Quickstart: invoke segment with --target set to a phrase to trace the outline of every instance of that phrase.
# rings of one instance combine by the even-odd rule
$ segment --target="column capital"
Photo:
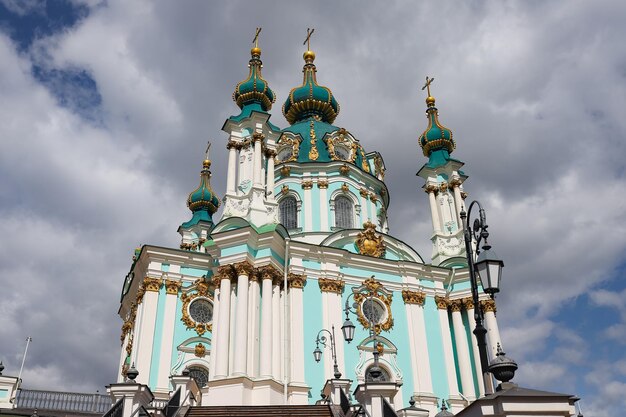
[[[457,299],[453,300],[449,300],[448,304],[451,311],[452,312],[460,312],[463,304],[461,299]]]
[[[484,312],[491,312],[496,313],[497,310],[495,300],[491,299],[487,299],[489,300],[482,300],[481,299],[480,304]]]
[[[267,279],[274,281],[280,279],[280,273],[274,266],[270,265],[266,265],[266,266],[261,267],[257,270],[262,280],[266,280]]]
[[[265,148],[265,156],[268,158],[275,158],[277,154],[276,150],[267,148],[266,150]]]
[[[238,276],[244,275],[249,276],[251,275],[254,269],[253,265],[249,262],[247,261],[243,261],[233,265],[234,268]]]
[[[438,187],[435,185],[431,184],[428,184],[424,187],[424,191],[427,193],[435,193],[438,191]]]
[[[452,187],[457,187],[461,185],[462,183],[461,179],[457,177],[453,177],[449,182],[449,185]]]
[[[437,306],[437,308],[443,310],[447,310],[448,306],[448,300],[446,297],[440,296],[435,296],[435,302]]]
[[[233,149],[240,150],[242,147],[242,143],[234,141],[235,140],[229,140],[229,141],[226,146],[227,149],[229,150],[235,148]]]
[[[289,273],[288,276],[288,284],[289,288],[297,288],[301,289],[304,287],[306,280],[306,275],[302,274]]]
[[[342,293],[345,286],[345,282],[341,280],[324,278],[318,278],[318,284],[322,292],[331,292],[335,293],[340,294]]]
[[[232,281],[236,276],[236,272],[233,265],[223,265],[218,267],[217,273],[212,277],[212,281],[217,288],[219,288],[222,280],[227,279]]]
[[[253,132],[252,138],[253,142],[255,142],[262,141],[265,137],[262,133],[256,132],[254,134]]]
[[[473,298],[471,297],[467,297],[462,299],[462,302],[465,309],[468,310],[474,309],[474,305]]]
[[[166,279],[165,281],[166,293],[169,294],[177,295],[180,289],[182,284],[181,281],[175,280]]]
[[[143,284],[145,291],[155,292],[159,292],[159,291],[163,284],[163,280],[160,278],[145,277],[143,281]]]
[[[426,296],[423,291],[419,291],[403,290],[402,293],[403,300],[405,304],[416,304],[422,306],[424,305]]]
[[[313,186],[313,181],[311,180],[303,180],[301,183],[302,189],[304,190],[308,190],[312,188]]]
[[[318,179],[317,184],[318,188],[323,189],[329,188],[328,187],[329,183],[328,180],[324,179]]]

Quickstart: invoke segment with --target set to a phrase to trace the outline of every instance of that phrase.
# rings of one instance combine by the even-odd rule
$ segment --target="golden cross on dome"
[[[210,139],[207,143],[207,147],[205,153],[205,159],[208,160],[209,158],[209,153],[211,145]]]
[[[315,29],[313,29],[307,28],[307,36],[304,42],[303,41],[303,45],[306,44],[307,46],[307,50],[310,50],[310,38],[313,33]]]
[[[422,88],[422,90],[427,89],[427,92],[429,97],[431,96],[430,91],[430,85],[434,80],[434,78],[429,78],[427,75],[426,77],[426,82]]]
[[[256,32],[253,40],[252,42],[252,44],[253,42],[258,49],[258,38],[260,33],[262,29],[263,28],[260,27],[256,28]]]

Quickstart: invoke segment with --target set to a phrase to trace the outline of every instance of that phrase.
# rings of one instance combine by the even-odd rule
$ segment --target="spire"
[[[249,74],[246,79],[238,83],[233,94],[233,99],[242,110],[246,105],[255,104],[259,105],[263,111],[269,111],[276,98],[274,93],[270,88],[266,80],[262,78],[261,69],[262,69],[261,50],[258,46],[258,38],[262,28],[257,28],[253,42],[254,46],[251,50],[251,58],[249,62]]]
[[[315,59],[315,54],[310,48],[310,38],[315,29],[307,29],[307,37],[303,43],[307,45],[307,49],[303,55],[305,63],[303,70],[303,81],[302,85],[291,90],[288,97],[283,106],[283,113],[288,122],[291,124],[310,119],[321,121],[332,124],[339,113],[339,106],[330,89],[326,87],[318,85],[316,78],[316,67],[313,63]]]
[[[200,176],[200,183],[198,187],[188,195],[187,201],[187,205],[193,213],[192,219],[184,225],[186,227],[197,224],[201,220],[207,221],[212,223],[212,216],[218,209],[220,202],[217,196],[211,187],[210,182],[211,174],[210,170],[211,162],[208,158],[210,146],[209,142]]]
[[[427,76],[425,85],[422,88],[422,90],[427,89],[427,96],[426,100],[427,108],[426,112],[429,122],[427,128],[419,138],[419,143],[425,156],[430,157],[435,151],[441,151],[445,154],[443,159],[447,159],[456,146],[453,137],[452,131],[441,124],[438,119],[438,111],[435,105],[435,98],[431,96],[430,89],[430,84],[435,80]]]

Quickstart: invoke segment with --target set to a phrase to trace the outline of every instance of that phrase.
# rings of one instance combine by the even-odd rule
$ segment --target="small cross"
[[[258,47],[258,38],[260,33],[262,29],[263,28],[258,27],[257,29],[256,27],[256,32],[254,38],[252,42],[253,43],[255,44],[255,47]]]
[[[209,153],[211,145],[210,139],[207,143],[207,147],[205,153],[205,159],[209,160]]]
[[[431,96],[430,91],[430,85],[434,80],[434,78],[429,78],[427,75],[426,78],[426,82],[424,86],[423,85],[422,90],[427,89],[427,92],[429,97]]]
[[[313,33],[315,29],[313,29],[307,28],[307,36],[304,42],[303,41],[303,45],[306,44],[307,44],[307,50],[310,50],[310,38]]]

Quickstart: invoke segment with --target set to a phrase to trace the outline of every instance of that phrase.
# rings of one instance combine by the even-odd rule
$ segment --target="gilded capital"
[[[453,312],[461,312],[462,304],[462,300],[458,299],[454,299],[456,300],[450,300],[448,304],[449,304],[450,310]]]
[[[305,180],[301,182],[302,189],[307,190],[311,189],[313,186],[313,181],[311,180]]]
[[[234,264],[234,267],[238,276],[245,275],[249,277],[254,269],[253,265],[249,262],[247,261],[244,261]]]
[[[280,170],[280,172],[281,176],[286,177],[290,175],[291,168],[287,166],[282,166]]]
[[[439,296],[435,296],[435,302],[437,306],[438,310],[439,309],[447,310],[448,306],[448,299],[445,297]]]
[[[425,301],[425,293],[421,291],[402,290],[402,294],[403,300],[405,304],[416,304],[422,306],[424,305]]]
[[[280,279],[280,274],[278,270],[274,267],[271,265],[267,265],[260,268],[259,269],[259,273],[262,280],[270,279],[273,282],[278,279]]]
[[[143,284],[141,285],[140,285],[137,291],[136,298],[136,303],[137,305],[141,304],[146,290],[144,284]]]
[[[330,279],[326,278],[318,278],[318,282],[321,292],[331,292],[335,293],[340,294],[342,293],[345,285],[345,282],[341,280]]]
[[[262,141],[265,137],[262,133],[256,132],[255,132],[252,137],[253,142]]]
[[[359,191],[360,195],[365,198],[367,199],[369,197],[369,193],[365,188],[361,188]]]
[[[491,299],[487,299],[489,300],[484,300],[480,301],[481,306],[484,312],[491,312],[496,313],[497,310],[495,300]]]
[[[323,189],[329,188],[328,187],[329,183],[328,180],[324,179],[319,179],[317,182],[318,188]]]
[[[177,295],[179,290],[181,286],[181,281],[166,279],[165,282],[166,289],[166,293],[169,294]]]
[[[226,147],[228,150],[232,149],[236,149],[237,150],[241,148],[241,144],[235,141],[231,140],[227,143]]]
[[[233,265],[224,265],[218,267],[217,275],[216,273],[211,279],[212,283],[214,284],[216,288],[219,288],[223,279],[232,280],[236,277],[236,272]]]
[[[438,189],[435,185],[431,184],[429,184],[424,187],[424,191],[427,193],[435,193],[439,190]]]
[[[146,291],[157,292],[159,292],[160,289],[163,284],[163,280],[159,278],[144,277],[143,284]]]
[[[306,281],[306,276],[303,274],[288,273],[288,284],[289,288],[298,288],[302,289],[303,288]]]
[[[463,305],[466,310],[470,310],[474,309],[474,303],[472,298],[471,297],[467,297],[467,298],[462,299]]]

